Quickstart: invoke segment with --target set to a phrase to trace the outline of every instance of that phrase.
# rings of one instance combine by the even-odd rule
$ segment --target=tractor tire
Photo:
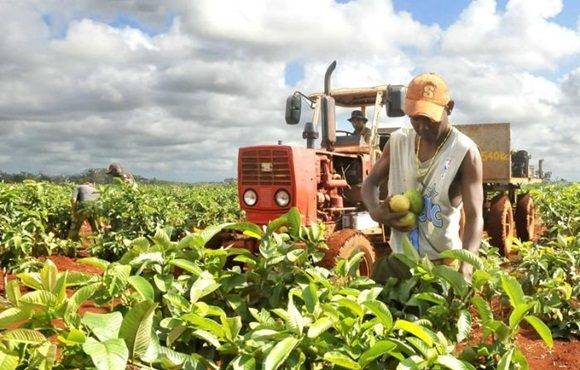
[[[515,212],[515,221],[517,233],[518,237],[523,241],[527,241],[534,240],[535,236],[536,218],[536,212],[533,201],[532,197],[528,194],[524,194],[518,201]]]
[[[352,254],[363,251],[364,255],[359,265],[359,272],[361,276],[371,276],[376,259],[376,255],[373,247],[369,240],[364,235],[358,231],[353,229],[343,229],[332,234],[327,238],[326,243],[329,249],[325,251],[325,256],[319,263],[320,266],[329,269],[333,268],[336,264],[336,259],[339,257],[345,259],[349,258]]]
[[[490,238],[490,243],[494,246],[498,248],[501,254],[507,257],[511,251],[512,240],[514,236],[514,231],[515,227],[513,217],[512,207],[508,197],[504,195],[501,195],[494,198],[491,203],[490,213],[487,221],[487,232]]]

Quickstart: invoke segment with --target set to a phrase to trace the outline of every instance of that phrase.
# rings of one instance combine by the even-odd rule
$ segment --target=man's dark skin
[[[477,254],[479,249],[483,228],[482,208],[483,202],[482,171],[482,161],[478,149],[470,149],[466,154],[450,187],[448,195],[452,206],[458,206],[462,200],[465,214],[465,226],[462,241],[463,248]],[[383,204],[379,200],[379,184],[389,177],[390,149],[388,141],[385,146],[381,157],[374,166],[362,185],[362,194],[363,200],[372,218],[376,221],[400,231],[410,231],[411,228],[403,228],[398,221],[407,213],[397,213],[391,212],[388,206],[389,197]],[[440,122],[434,122],[428,117],[422,115],[410,117],[411,123],[417,135],[421,137],[418,157],[422,162],[430,159],[435,155],[438,147],[442,142],[451,128],[448,117],[453,109],[454,103],[451,99],[445,108]],[[463,262],[460,267],[460,271],[466,279],[471,280],[472,266]]]

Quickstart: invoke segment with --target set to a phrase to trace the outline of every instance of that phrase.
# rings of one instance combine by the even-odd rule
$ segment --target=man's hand
[[[473,266],[467,263],[461,263],[459,271],[468,282],[471,282],[472,278],[473,268]]]
[[[402,232],[407,232],[413,229],[416,225],[408,226],[404,226],[400,224],[400,219],[405,216],[408,212],[393,212],[390,210],[389,203],[392,196],[389,196],[385,201],[380,203],[378,207],[374,209],[369,212],[371,216],[374,220],[387,226],[395,229]]]

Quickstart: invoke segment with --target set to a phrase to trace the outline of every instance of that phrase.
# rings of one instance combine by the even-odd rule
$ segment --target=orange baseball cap
[[[442,117],[443,112],[450,99],[447,85],[443,79],[438,75],[434,73],[426,73],[416,76],[409,84],[406,93],[404,107],[404,113],[411,117],[421,115],[428,117],[435,122],[440,122]]]

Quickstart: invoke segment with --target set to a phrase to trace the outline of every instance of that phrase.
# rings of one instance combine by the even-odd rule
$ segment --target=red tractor
[[[336,256],[349,257],[354,251],[361,251],[365,254],[360,269],[361,274],[370,275],[377,255],[388,251],[387,236],[384,227],[372,220],[362,201],[361,186],[376,160],[389,135],[381,135],[378,131],[379,116],[384,106],[388,117],[403,117],[404,85],[385,85],[367,88],[330,89],[330,79],[337,62],[333,62],[326,71],[324,83],[324,92],[307,96],[297,91],[286,100],[286,122],[293,125],[299,124],[302,113],[302,102],[306,101],[313,110],[312,120],[305,123],[303,135],[307,143],[306,147],[297,147],[285,145],[265,145],[240,148],[238,159],[238,189],[241,206],[250,222],[263,225],[285,213],[292,207],[298,207],[305,224],[317,222],[326,224],[328,251],[321,265],[330,267],[334,265]],[[364,114],[368,106],[374,106],[374,113],[370,128],[371,132],[370,144],[366,144],[361,135],[336,130],[335,106],[360,109]],[[315,148],[315,141],[320,137],[320,148]]]

